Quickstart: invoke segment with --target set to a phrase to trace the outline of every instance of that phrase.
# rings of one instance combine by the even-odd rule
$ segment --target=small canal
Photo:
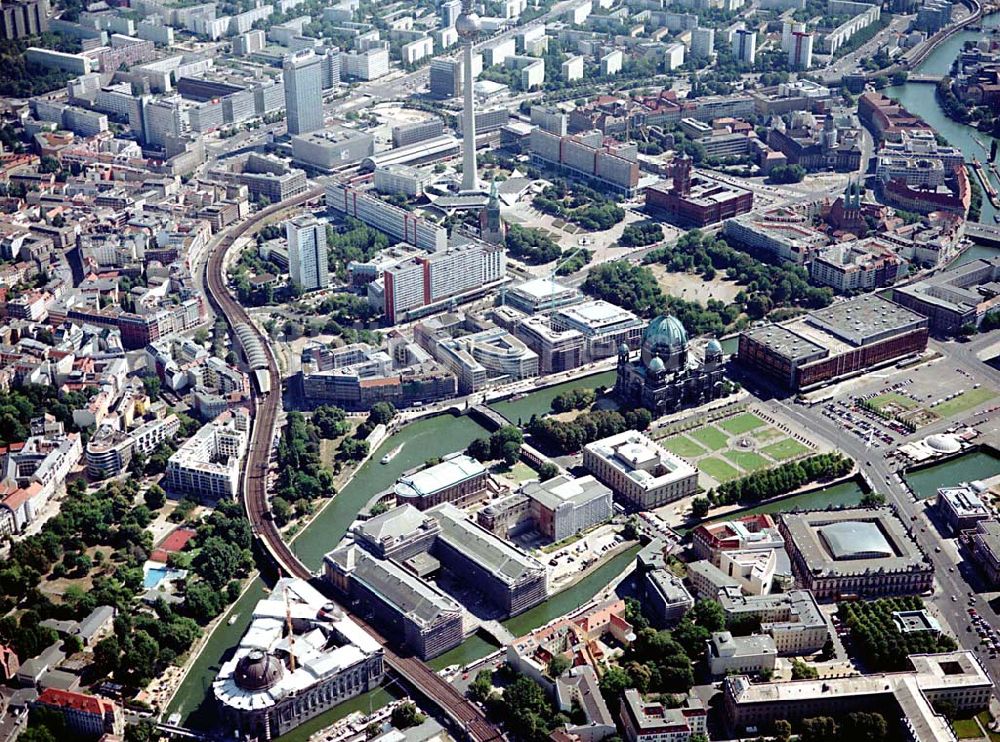
[[[978,480],[983,480],[1000,475],[1000,457],[987,450],[976,451],[940,464],[914,471],[906,476],[906,480],[919,500],[936,496],[938,489]]]
[[[541,416],[551,412],[551,403],[559,394],[577,388],[596,388],[601,387],[610,388],[614,386],[616,378],[616,371],[612,370],[581,378],[535,391],[520,399],[495,402],[488,405],[515,424],[527,425],[533,414]]]

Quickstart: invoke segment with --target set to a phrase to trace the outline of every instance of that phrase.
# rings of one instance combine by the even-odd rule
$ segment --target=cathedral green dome
[[[642,343],[643,350],[648,352],[651,357],[665,357],[687,349],[688,343],[688,336],[681,322],[675,316],[665,315],[653,320],[644,332]]]

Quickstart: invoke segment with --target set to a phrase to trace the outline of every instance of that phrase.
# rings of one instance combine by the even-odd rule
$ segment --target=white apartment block
[[[680,43],[673,43],[667,45],[664,51],[665,62],[668,70],[674,70],[682,66],[685,61],[685,46]]]
[[[421,169],[400,164],[391,163],[377,166],[374,175],[374,188],[381,193],[390,194],[402,194],[408,196],[417,196],[421,195],[430,179],[429,174]]]
[[[166,489],[174,493],[213,500],[236,496],[242,469],[241,464],[247,447],[249,430],[249,414],[243,408],[223,413],[213,421],[205,425],[169,458],[164,480]]]
[[[288,246],[289,272],[292,280],[305,291],[329,287],[328,254],[325,223],[312,216],[301,216],[286,222],[286,234]]]
[[[584,57],[579,55],[569,57],[566,61],[562,63],[561,70],[562,77],[564,81],[569,82],[582,79],[584,75]]]
[[[389,50],[385,48],[373,48],[360,52],[349,52],[341,55],[342,73],[348,77],[352,77],[362,80],[373,80],[384,76],[389,73],[390,61]]]
[[[445,249],[447,245],[447,229],[417,216],[405,210],[383,201],[375,194],[354,188],[347,184],[334,182],[326,186],[326,203],[327,207],[359,219],[374,228],[384,232],[398,240],[432,252]]]
[[[431,36],[420,38],[402,45],[400,49],[401,61],[405,64],[413,64],[420,60],[433,55],[434,49],[434,43]]]
[[[939,158],[917,156],[887,155],[880,153],[877,159],[876,176],[883,181],[902,180],[908,185],[936,188],[942,185],[946,178],[944,163]]]
[[[621,50],[613,50],[600,59],[600,68],[602,76],[609,76],[617,74],[622,70],[624,60],[624,56]]]
[[[710,59],[714,54],[715,28],[707,28],[699,27],[691,30],[690,51],[690,56],[694,59]]]
[[[414,258],[386,268],[383,275],[383,297],[384,310],[390,324],[400,321],[407,313],[436,305],[453,298],[481,290],[485,286],[499,282],[505,277],[505,252],[502,248],[490,246],[480,242],[443,249],[426,256]]]

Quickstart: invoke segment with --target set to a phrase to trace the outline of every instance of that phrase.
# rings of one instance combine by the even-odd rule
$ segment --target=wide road
[[[945,618],[960,645],[971,650],[979,643],[978,635],[964,630],[970,621],[967,612],[969,592],[976,592],[976,586],[967,583],[949,549],[941,549],[942,538],[924,512],[926,501],[915,500],[883,456],[885,450],[869,448],[863,441],[839,428],[835,422],[821,414],[822,406],[806,407],[777,396],[766,400],[765,405],[778,411],[799,426],[834,442],[838,450],[855,460],[876,492],[884,494],[897,511],[914,539],[931,560],[938,585],[934,600],[939,611]],[[934,349],[943,352],[991,385],[1000,384],[1000,372],[976,359],[974,353],[984,341],[970,347],[955,343],[932,343]],[[977,600],[975,607],[979,613],[995,630],[1000,631],[1000,618],[984,600]],[[978,656],[993,678],[1000,677],[1000,660],[991,660],[983,652]],[[943,420],[920,431],[923,436],[953,426],[954,421]],[[900,369],[899,374],[905,376],[908,371]]]
[[[224,318],[232,332],[237,325],[247,324],[255,333],[266,350],[271,392],[262,396],[255,387],[251,438],[242,487],[242,500],[254,534],[282,573],[312,582],[315,587],[329,593],[328,585],[303,564],[284,541],[269,513],[267,493],[267,478],[275,426],[281,403],[281,377],[267,338],[253,324],[244,308],[236,302],[225,283],[225,255],[239,238],[250,235],[272,218],[322,195],[322,189],[315,188],[261,210],[241,224],[225,232],[214,241],[206,266],[205,284],[209,298],[218,314]],[[386,637],[353,613],[351,617],[383,645],[386,664],[460,725],[474,742],[492,742],[503,739],[501,732],[487,720],[483,712],[416,657],[397,653],[389,648]]]

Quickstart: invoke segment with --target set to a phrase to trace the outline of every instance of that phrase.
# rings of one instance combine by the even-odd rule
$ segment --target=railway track
[[[327,588],[293,552],[270,517],[267,495],[267,480],[273,436],[281,402],[281,379],[278,367],[267,340],[251,321],[249,315],[228,290],[225,280],[225,256],[238,239],[253,234],[262,223],[290,209],[301,206],[322,195],[322,188],[315,189],[267,207],[225,234],[214,246],[205,267],[205,283],[209,299],[218,314],[224,318],[231,332],[242,322],[251,328],[266,351],[270,390],[262,395],[257,387],[253,388],[251,438],[246,461],[246,474],[242,489],[242,501],[255,538],[259,540],[282,573],[308,581],[321,588]],[[482,711],[434,672],[419,658],[398,653],[389,648],[385,639],[376,629],[357,615],[351,617],[383,645],[386,664],[412,686],[451,717],[474,742],[498,742],[504,738],[498,728],[488,721]]]

